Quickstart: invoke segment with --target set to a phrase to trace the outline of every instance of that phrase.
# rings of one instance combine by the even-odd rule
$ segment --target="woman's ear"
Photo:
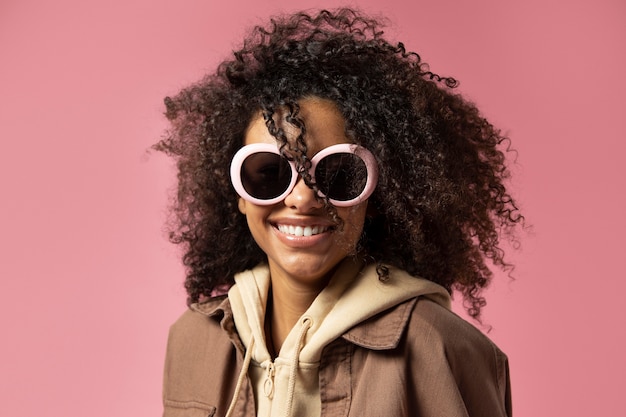
[[[246,215],[246,201],[242,198],[240,197],[238,200],[238,206],[239,210],[242,214]]]

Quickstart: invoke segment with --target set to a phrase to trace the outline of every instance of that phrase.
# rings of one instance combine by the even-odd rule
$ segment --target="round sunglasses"
[[[366,149],[358,145],[345,143],[330,146],[317,153],[311,160],[310,174],[323,197],[327,197],[332,204],[339,207],[353,206],[367,199],[373,192],[377,184],[378,168],[374,156]],[[276,144],[257,143],[244,146],[233,157],[230,169],[231,181],[238,195],[244,199],[258,205],[270,205],[282,201],[294,188],[299,176],[295,163],[282,156]]]

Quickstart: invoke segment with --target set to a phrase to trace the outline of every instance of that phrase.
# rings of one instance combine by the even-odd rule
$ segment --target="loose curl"
[[[229,164],[235,152],[243,145],[244,133],[251,119],[261,111],[271,134],[285,146],[286,136],[273,120],[278,109],[287,109],[287,120],[303,132],[289,151],[310,187],[311,183],[303,169],[307,164],[304,122],[298,118],[298,101],[305,97],[318,97],[334,101],[346,121],[346,136],[374,153],[380,168],[379,185],[369,201],[373,215],[367,217],[358,252],[377,265],[381,279],[385,279],[390,264],[463,294],[469,315],[478,319],[485,300],[481,293],[493,276],[486,262],[508,270],[499,238],[524,220],[503,182],[509,177],[503,150],[508,140],[482,116],[474,105],[453,91],[457,80],[432,73],[417,53],[407,51],[402,43],[392,44],[382,37],[381,23],[350,8],[313,14],[299,13],[273,19],[267,27],[256,26],[232,59],[224,60],[215,72],[164,101],[171,127],[155,148],[176,158],[178,169],[178,194],[171,210],[176,220],[169,239],[183,245],[188,304],[232,285],[234,275],[267,259],[250,234],[245,218],[238,210],[238,197],[229,180]]]

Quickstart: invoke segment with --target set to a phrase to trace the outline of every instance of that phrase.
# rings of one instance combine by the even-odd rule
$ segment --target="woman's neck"
[[[297,322],[310,306],[321,291],[325,285],[319,288],[304,286],[295,286],[281,279],[273,279],[268,298],[268,303],[266,313],[266,324],[265,329],[268,342],[268,347],[274,357],[277,356],[284,341]]]

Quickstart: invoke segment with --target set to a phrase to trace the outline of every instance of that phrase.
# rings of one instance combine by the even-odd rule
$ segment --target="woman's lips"
[[[323,224],[320,222],[297,222],[282,221],[271,224],[278,239],[288,246],[295,248],[307,248],[321,244],[323,242],[327,242],[330,237],[330,232],[334,231],[334,226],[327,223]]]
[[[308,226],[310,225],[303,226],[299,225],[277,224],[276,227],[280,233],[292,236],[301,237],[307,237],[317,235],[325,232],[331,228],[328,226],[318,225]]]

